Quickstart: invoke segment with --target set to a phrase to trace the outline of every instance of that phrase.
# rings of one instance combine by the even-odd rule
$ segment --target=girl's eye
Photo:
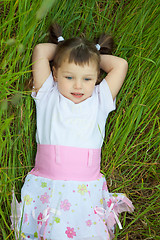
[[[70,80],[72,79],[72,77],[68,76],[65,77]]]
[[[91,80],[91,78],[86,78],[83,80],[87,81]]]

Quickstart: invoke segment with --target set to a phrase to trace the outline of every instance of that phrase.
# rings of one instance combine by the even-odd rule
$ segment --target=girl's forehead
[[[69,58],[64,58],[61,63],[60,67],[66,67],[64,66],[69,67],[73,67],[73,66],[77,67],[75,66],[82,68],[96,68],[97,70],[97,62],[93,59],[89,59],[89,61],[85,62],[76,63],[74,60],[72,61],[69,60]]]
[[[93,73],[97,72],[97,65],[95,61],[90,61],[86,63],[80,64],[73,62],[75,61],[69,62],[68,58],[67,60],[66,58],[64,61],[63,60],[60,66],[60,69],[64,71],[84,71],[93,72]]]

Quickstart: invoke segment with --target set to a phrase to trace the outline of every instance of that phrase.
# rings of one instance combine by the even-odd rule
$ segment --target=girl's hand
[[[41,87],[50,74],[51,72],[49,61],[53,60],[54,55],[56,48],[57,45],[56,44],[48,43],[43,43],[35,46],[32,57],[32,68],[33,78],[35,90],[37,92]]]
[[[114,100],[119,91],[122,85],[127,73],[128,68],[128,64],[127,61],[121,58],[111,55],[101,55],[101,61],[100,66],[107,74],[107,76],[105,78],[109,86],[113,98]]]

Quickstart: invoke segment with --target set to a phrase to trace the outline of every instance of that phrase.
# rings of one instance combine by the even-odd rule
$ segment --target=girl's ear
[[[53,77],[55,82],[57,82],[57,71],[55,67],[54,66],[52,67],[53,73]]]

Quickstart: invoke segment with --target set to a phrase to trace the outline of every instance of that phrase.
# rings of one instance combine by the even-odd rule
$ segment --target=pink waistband
[[[37,152],[35,162],[35,166],[30,173],[34,175],[48,178],[56,180],[67,180],[88,181],[95,180],[101,177],[100,169],[101,153],[101,149],[89,149],[72,147],[53,145],[49,145],[37,144]]]

